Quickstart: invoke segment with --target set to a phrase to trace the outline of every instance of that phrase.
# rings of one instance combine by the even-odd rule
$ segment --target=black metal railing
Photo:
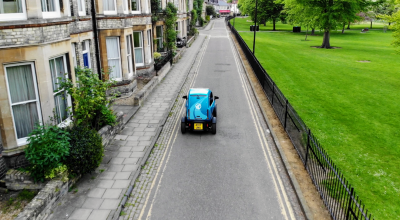
[[[154,67],[156,71],[160,70],[167,62],[172,61],[173,56],[172,51],[167,51],[169,52],[165,52],[167,53],[159,59],[155,61],[155,63]]]
[[[251,66],[282,125],[290,138],[303,163],[318,191],[333,219],[360,219],[371,220],[371,215],[362,203],[361,199],[356,194],[354,189],[344,177],[342,173],[330,158],[326,152],[321,146],[317,139],[306,125],[262,66],[237,31],[230,23],[228,17],[226,20],[228,25],[244,53]]]

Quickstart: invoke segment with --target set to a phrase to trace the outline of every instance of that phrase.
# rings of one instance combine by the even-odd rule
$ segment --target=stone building
[[[116,89],[123,93],[132,93],[136,88],[136,77],[141,76],[150,76],[154,74],[154,67],[153,54],[154,49],[150,5],[151,0],[0,0],[0,149],[0,179],[3,175],[4,160],[8,168],[19,167],[26,163],[23,156],[23,152],[27,142],[27,137],[37,123],[45,123],[55,114],[58,118],[57,123],[70,123],[70,117],[67,111],[67,107],[72,105],[71,99],[64,91],[56,92],[58,77],[67,77],[75,81],[75,66],[85,66],[100,74],[100,69],[111,70],[109,76],[117,81]]]

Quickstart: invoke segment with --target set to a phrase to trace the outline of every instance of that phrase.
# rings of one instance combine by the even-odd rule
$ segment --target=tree
[[[394,39],[392,43],[393,46],[399,48],[400,48],[400,14],[400,10],[397,11],[391,15],[380,15],[379,17],[390,23],[392,23],[394,24],[389,26],[393,31],[393,35]],[[396,4],[397,4],[396,8],[399,9],[400,1],[400,0],[396,0]],[[398,51],[399,55],[400,53],[400,49]]]
[[[166,28],[165,33],[166,41],[164,45],[165,45],[168,50],[172,50],[176,48],[175,42],[176,40],[177,33],[176,29],[177,15],[177,9],[173,3],[169,1],[165,10],[165,24]]]
[[[363,10],[366,6],[365,0],[312,0],[314,1],[306,0],[291,0],[292,7],[294,5],[300,8],[305,8],[309,11],[312,11],[312,13],[308,13],[304,15],[294,14],[294,16],[304,16],[306,20],[313,20],[315,26],[320,28],[324,30],[324,35],[322,44],[319,48],[331,48],[330,41],[330,31],[336,29],[337,26],[342,26],[344,22],[347,22],[356,18],[357,18],[357,13]],[[307,17],[312,15],[312,19]]]
[[[213,6],[206,6],[206,14],[209,15],[215,15],[216,14],[215,9]]]
[[[284,19],[285,16],[282,16],[282,12],[284,4],[277,1],[271,0],[257,0],[257,23],[265,24],[268,20],[273,22],[273,30],[276,30],[276,21]],[[254,21],[255,19],[255,0],[240,0],[238,6],[243,14],[249,14],[252,20]]]

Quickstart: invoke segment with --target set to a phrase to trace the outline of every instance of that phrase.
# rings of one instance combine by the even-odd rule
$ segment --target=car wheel
[[[212,134],[216,134],[216,128],[217,130],[216,126],[217,128],[216,123],[213,123],[212,125],[211,132]]]
[[[185,122],[181,122],[181,132],[182,134],[186,133],[186,123]]]

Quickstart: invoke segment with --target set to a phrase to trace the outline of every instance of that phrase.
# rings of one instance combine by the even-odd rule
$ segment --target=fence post
[[[285,112],[284,123],[284,128],[286,131],[286,125],[288,110],[288,100],[286,100]]]
[[[307,134],[307,145],[306,152],[305,165],[306,171],[307,169],[307,164],[309,152],[310,142],[310,129],[308,129]]]
[[[272,108],[273,106],[273,104],[275,92],[275,83],[273,82],[272,96],[271,100],[272,98],[271,102]]]
[[[346,215],[346,220],[350,219],[349,218],[351,208],[352,200],[354,189],[352,186],[350,193],[350,197],[349,200],[348,207]]]

